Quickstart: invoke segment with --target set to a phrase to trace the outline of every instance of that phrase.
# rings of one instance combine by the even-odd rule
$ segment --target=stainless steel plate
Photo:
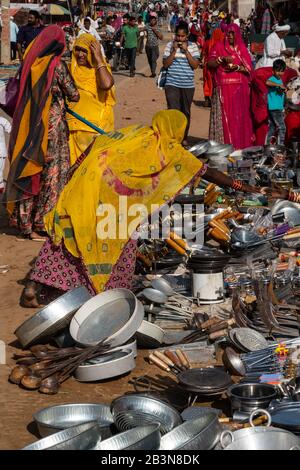
[[[27,347],[35,342],[39,341],[43,338],[53,335],[67,326],[68,326],[74,313],[86,302],[91,299],[91,295],[84,285],[66,293],[39,311],[19,326],[14,333],[17,337],[23,347]]]

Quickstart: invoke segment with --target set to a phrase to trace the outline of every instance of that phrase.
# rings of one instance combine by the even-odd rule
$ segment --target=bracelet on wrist
[[[99,64],[99,65],[95,67],[97,71],[98,70],[102,68],[107,67],[107,65],[105,64]]]
[[[235,190],[236,191],[241,191],[243,187],[243,185],[242,181],[233,179],[231,183],[231,188]]]
[[[292,202],[300,203],[300,194],[295,192],[294,191],[290,189],[288,195],[287,199]]]

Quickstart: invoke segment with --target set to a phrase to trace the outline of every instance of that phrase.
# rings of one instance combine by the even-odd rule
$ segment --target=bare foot
[[[29,234],[29,238],[34,241],[39,241],[43,242],[46,241],[47,238],[44,236],[43,236],[36,232],[32,232]]]

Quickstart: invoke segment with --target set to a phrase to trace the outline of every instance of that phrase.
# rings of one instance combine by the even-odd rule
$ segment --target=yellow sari
[[[197,175],[203,171],[203,163],[181,146],[187,122],[186,117],[176,109],[158,112],[153,118],[152,127],[132,126],[106,136],[99,136],[95,141],[89,154],[77,169],[62,193],[55,209],[45,217],[45,224],[49,234],[56,245],[63,242],[66,249],[75,257],[81,257],[91,280],[97,292],[104,290],[114,266],[117,262],[127,241],[131,238],[140,222],[154,210],[170,201]],[[140,220],[136,216],[140,209]],[[136,205],[143,205],[139,210]],[[105,212],[111,207],[111,212]]]
[[[93,66],[92,56],[90,46],[96,39],[88,33],[84,33],[76,39],[74,44],[70,70],[80,94],[80,100],[69,105],[70,109],[74,111],[98,127],[107,132],[114,130],[114,120],[113,107],[116,103],[114,86],[110,91],[99,90],[97,86],[96,70]],[[97,134],[88,126],[69,114],[67,114],[67,119],[70,132],[70,136],[69,140],[71,165],[73,165],[80,156],[87,148],[91,143]],[[76,46],[84,48],[88,51],[87,59],[89,67],[78,65],[74,52]],[[108,63],[107,68],[110,70]]]

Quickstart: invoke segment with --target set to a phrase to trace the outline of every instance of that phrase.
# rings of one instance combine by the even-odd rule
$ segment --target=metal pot
[[[256,383],[244,383],[240,384],[237,384],[230,387],[227,392],[231,400],[231,405],[232,411],[242,411],[250,413],[254,410],[261,408],[267,408],[272,400],[276,398],[277,394],[277,390],[273,385]]]

